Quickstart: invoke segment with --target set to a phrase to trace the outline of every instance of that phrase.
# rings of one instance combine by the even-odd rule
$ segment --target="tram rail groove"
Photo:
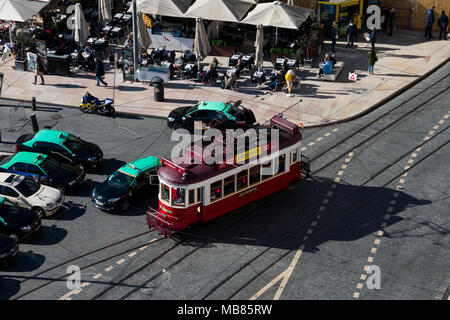
[[[353,206],[337,216],[337,217],[328,223],[319,230],[313,233],[304,241],[303,240],[295,245],[295,248],[288,251],[283,254],[273,262],[249,280],[237,290],[230,296],[225,299],[227,300],[231,300],[241,292],[253,282],[272,267],[290,254],[298,249],[302,245],[306,245],[306,243],[332,226],[350,213],[357,209],[362,205],[375,196],[390,184],[403,175],[408,172],[446,146],[450,143],[450,141],[447,141],[439,147],[428,154],[421,159],[410,166],[410,168],[404,170],[393,178],[391,179],[383,185],[376,191],[365,197]],[[253,260],[246,264],[248,265],[255,261]]]
[[[240,268],[220,282],[209,291],[202,299],[203,301],[232,278],[259,258],[269,251],[274,248],[275,245],[283,241],[291,236],[291,235],[296,233],[304,227],[308,225],[317,218],[310,219],[303,223],[293,231],[288,234],[279,240],[272,246],[265,249],[256,256],[245,263]],[[450,126],[448,126],[442,130],[431,138],[425,141],[420,144],[415,146],[403,154],[381,170],[380,170],[374,175],[369,179],[362,183],[359,187],[365,186],[369,182],[386,171],[405,158],[414,151],[438,136],[448,129]],[[304,243],[301,243],[295,247],[297,248]],[[351,207],[351,210],[357,209],[355,208]],[[341,198],[336,200],[338,203]],[[403,171],[402,174],[398,176],[400,176],[405,173]],[[291,252],[297,249],[295,249],[290,251]],[[377,194],[380,191],[376,191]]]
[[[402,120],[445,92],[449,88],[445,88],[431,98],[426,100],[410,111],[392,122],[350,149],[350,151],[359,147],[376,136],[383,132],[388,128]],[[310,162],[316,160],[331,150],[346,142],[348,138],[364,130],[384,117],[388,115],[393,111],[396,110],[413,99],[419,96],[422,92],[421,92],[401,103],[392,110],[383,114],[370,122],[366,125],[351,134],[351,135],[340,141],[326,151],[321,153],[310,160]],[[99,298],[114,287],[127,280],[140,271],[144,269],[152,263],[149,263],[139,268],[139,271],[134,271],[126,276],[115,284],[94,297],[93,300]],[[129,294],[128,293],[120,298],[129,297],[131,294],[136,292],[155,279],[164,273],[163,271],[159,271],[142,285],[140,285],[136,288],[132,290],[133,292]],[[319,169],[314,171],[311,176],[323,170],[339,160],[349,152],[347,150],[346,152],[330,161]],[[278,193],[275,199],[269,199],[266,203],[270,202],[277,199],[282,196],[287,192],[301,185],[305,180],[302,181],[287,189]],[[257,208],[256,208],[242,218],[228,226],[227,229],[236,224],[251,217],[256,212]],[[172,264],[166,268],[164,270],[168,270],[167,268],[172,268],[179,263],[192,254],[192,251],[179,258],[176,264]],[[186,240],[183,240],[175,246],[162,254],[161,256],[165,255],[179,245],[180,245]],[[200,238],[195,234],[184,232],[181,233],[190,237]],[[444,79],[448,77],[448,75],[431,85],[430,88],[441,82]],[[193,250],[195,252],[206,245],[206,243],[201,246]]]

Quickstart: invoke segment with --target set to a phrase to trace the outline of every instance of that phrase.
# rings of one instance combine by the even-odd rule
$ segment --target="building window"
[[[185,189],[179,188],[172,188],[172,206],[177,206],[181,207],[185,205]]]
[[[210,200],[212,201],[215,201],[221,198],[222,196],[222,180],[221,180],[211,184],[210,196]]]
[[[279,156],[278,161],[278,169],[276,173],[277,174],[279,174],[285,172],[285,164],[286,156],[287,155],[283,154]]]
[[[164,201],[168,203],[170,203],[170,191],[169,187],[163,184],[161,184],[161,197],[162,201]]]
[[[262,180],[268,179],[268,178],[272,177],[272,161],[268,161],[268,162],[262,164],[261,175],[262,173]]]
[[[237,191],[239,191],[247,187],[248,187],[248,170],[245,170],[237,174]]]
[[[250,175],[249,179],[250,181],[250,185],[252,185],[256,183],[260,182],[260,165],[258,165],[251,168],[250,169]]]
[[[235,192],[235,175],[233,175],[224,179],[224,196],[226,196]]]
[[[189,205],[194,204],[195,202],[195,191],[196,190],[192,189],[190,190],[189,191]]]

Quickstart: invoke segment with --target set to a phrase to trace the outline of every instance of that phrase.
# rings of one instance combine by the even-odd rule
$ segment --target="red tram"
[[[267,129],[279,128],[278,152],[271,152],[274,146],[271,141],[266,145],[267,155],[248,162],[236,161],[232,164],[210,165],[204,163],[193,165],[189,163],[178,165],[173,161],[162,159],[160,168],[158,172],[159,182],[159,206],[158,211],[148,207],[147,214],[147,224],[167,237],[174,232],[183,230],[195,223],[208,221],[288,187],[288,185],[302,179],[302,173],[309,174],[309,163],[301,154],[301,148],[302,132],[299,127],[279,116],[275,116],[271,119]],[[252,160],[251,150],[244,153],[245,159]],[[193,151],[187,148],[184,156]],[[242,158],[242,154],[238,154],[235,159]],[[272,173],[267,175],[268,171]]]

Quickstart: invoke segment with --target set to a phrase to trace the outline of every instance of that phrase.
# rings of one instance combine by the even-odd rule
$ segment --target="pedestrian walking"
[[[423,36],[427,37],[427,35],[429,39],[433,38],[432,34],[432,30],[434,22],[434,12],[435,6],[434,6],[426,12],[426,22],[425,35]]]
[[[347,43],[347,47],[353,47],[354,43],[354,39],[356,36],[356,27],[353,23],[353,20],[350,20],[350,21],[346,28]]]
[[[102,78],[105,74],[103,60],[102,62],[99,58],[95,57],[94,59],[95,65],[95,76],[97,81],[96,86],[97,86],[101,85],[99,83],[101,82],[106,88],[107,84]]]
[[[376,55],[375,48],[372,47],[368,54],[368,70],[369,74],[374,74],[374,68],[375,62],[379,61]]]
[[[37,56],[35,66],[35,71],[34,80],[33,84],[37,84],[37,77],[40,76],[41,80],[41,85],[45,85],[44,80],[43,73],[45,69],[44,65],[40,56],[38,54]]]
[[[339,36],[336,26],[336,22],[334,20],[332,24],[331,36],[331,40],[332,42],[331,47],[331,51],[335,53],[336,52],[335,49],[336,43]]]
[[[439,37],[440,41],[443,37],[444,40],[447,40],[447,30],[449,22],[449,20],[448,16],[445,15],[445,12],[444,9],[438,19],[438,25],[440,29]]]
[[[395,26],[396,13],[395,8],[391,8],[389,14],[389,18],[388,25],[389,31],[388,36],[392,36],[393,34],[394,24]]]
[[[372,31],[370,35],[370,40],[371,46],[374,50],[375,49],[376,37],[376,28],[374,25],[372,28]]]
[[[390,13],[390,11],[387,6],[384,6],[382,11],[381,14],[381,28],[384,33],[386,33],[387,32],[388,24]]]

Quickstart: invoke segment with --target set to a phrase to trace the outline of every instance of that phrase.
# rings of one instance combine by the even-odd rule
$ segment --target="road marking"
[[[278,300],[281,296],[302,254],[306,244],[301,244],[298,248],[288,268],[282,272],[268,283],[255,294],[249,298],[250,300],[254,300],[258,298],[263,294],[270,288],[277,284],[281,279],[281,282],[277,290],[273,299]],[[333,195],[336,187],[336,183],[333,183],[330,188],[325,197],[323,201],[323,205],[320,205],[319,212],[326,210],[328,204],[330,199]],[[312,221],[309,227],[303,240],[303,242],[307,240],[311,234],[313,234],[315,228],[318,224],[321,215],[317,213],[316,220]],[[349,163],[355,152],[350,152],[344,163]],[[342,176],[347,165],[343,164],[342,169],[336,175]],[[335,182],[339,182],[341,178],[336,176]]]
[[[107,268],[104,270],[108,272],[110,271],[115,267],[111,266]]]
[[[94,274],[93,279],[98,279],[103,275],[100,273],[95,275]]]
[[[125,259],[120,259],[120,260],[115,263],[119,265],[126,261]]]
[[[145,246],[144,246],[140,248],[138,249],[142,251],[144,250],[149,246],[147,245]]]
[[[90,282],[85,282],[81,284],[81,287],[86,287],[90,285]]]
[[[367,275],[365,274],[361,274],[360,279],[361,280],[365,281],[367,277]]]
[[[387,228],[387,222],[391,218],[391,214],[390,214],[393,210],[393,205],[395,205],[397,200],[393,199],[390,201],[390,205],[387,210],[388,214],[385,213],[384,220],[381,224],[381,229]],[[412,153],[409,160],[408,159],[408,164],[414,163],[414,157],[415,159],[421,149],[420,147],[415,150],[416,152]],[[425,141],[431,139],[428,135],[432,135],[436,132],[432,130],[427,133],[429,134],[422,140]],[[354,299],[358,299],[360,296],[360,292],[356,291],[352,294]],[[372,247],[370,251],[371,254],[377,254],[377,247]],[[382,240],[378,238],[374,240],[374,245],[379,245]],[[363,286],[359,281],[356,286],[357,290],[361,290]],[[367,262],[371,263],[375,257],[369,255]],[[393,192],[393,198],[399,198],[399,192]],[[381,237],[384,233],[384,231],[379,229],[377,235]],[[406,180],[402,178],[398,180],[400,184],[404,184]],[[396,190],[403,189],[403,185],[397,185]],[[404,170],[410,170],[410,165],[404,166]],[[364,271],[368,271],[368,265],[364,266]],[[441,119],[438,124],[443,124],[445,120]],[[407,177],[407,171],[401,176]],[[446,120],[449,116],[447,113],[444,117]],[[440,127],[436,125],[432,128],[437,129]],[[362,280],[362,274],[360,278]]]
[[[324,136],[327,137],[331,135],[331,133],[325,133]]]
[[[312,146],[316,143],[314,142],[312,142],[308,144],[308,146]]]
[[[336,132],[340,129],[336,128],[335,128],[331,131],[334,132]]]
[[[130,257],[130,258],[136,255],[137,253],[138,252],[133,252],[129,254],[128,257]]]
[[[324,137],[320,137],[315,140],[318,142],[320,142],[323,138]]]

